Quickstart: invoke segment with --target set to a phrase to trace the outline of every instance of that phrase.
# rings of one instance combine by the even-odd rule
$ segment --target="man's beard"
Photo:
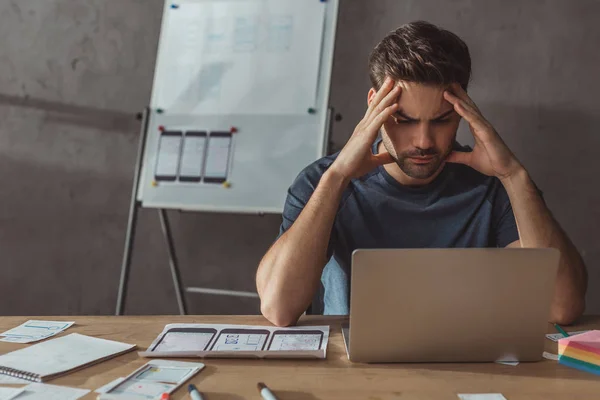
[[[422,180],[430,178],[437,172],[453,150],[454,140],[452,140],[448,148],[442,150],[435,148],[422,149],[416,148],[410,151],[399,154],[395,156],[389,150],[388,145],[384,139],[383,144],[386,149],[392,156],[392,157],[400,169],[409,177]],[[418,164],[411,161],[409,157],[423,157],[426,156],[431,156],[432,158],[428,163],[422,164]]]

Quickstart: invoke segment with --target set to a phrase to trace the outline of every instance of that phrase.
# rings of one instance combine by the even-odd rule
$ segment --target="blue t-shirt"
[[[469,167],[461,164],[447,163],[439,175],[428,185],[417,187],[402,186],[381,166],[362,177],[351,181],[342,196],[333,226],[328,247],[328,262],[322,274],[321,287],[312,304],[312,312],[330,315],[345,315],[349,313],[351,254],[356,249],[389,248],[465,248],[504,247],[519,239],[516,223],[508,196],[502,184],[497,178],[484,175]],[[279,237],[292,225],[310,198],[324,173],[337,157],[337,153],[316,161],[303,170],[289,189],[284,209]],[[378,142],[372,147],[375,153]]]

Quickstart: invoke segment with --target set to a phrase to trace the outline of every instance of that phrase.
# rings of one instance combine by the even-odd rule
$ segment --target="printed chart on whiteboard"
[[[189,182],[222,183],[227,180],[229,167],[231,158],[232,136],[231,132],[179,131],[162,131],[159,139],[158,154],[156,158],[155,175],[155,181],[177,181],[185,183]]]
[[[175,8],[167,8],[161,41],[172,44],[164,55],[158,60],[152,102],[153,107],[168,110],[172,113],[224,115],[235,114],[302,114],[315,105],[316,100],[322,38],[326,6],[321,1],[301,1],[289,2],[270,0],[252,1],[225,0],[217,2],[182,2]]]

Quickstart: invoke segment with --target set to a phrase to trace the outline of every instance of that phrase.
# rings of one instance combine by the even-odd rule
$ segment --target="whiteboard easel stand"
[[[138,208],[142,206],[137,195],[143,160],[148,127],[148,122],[149,108],[146,107],[141,116],[142,122],[140,132],[140,136],[135,166],[132,192],[129,211],[124,250],[122,262],[116,310],[115,315],[123,315],[127,294],[129,276],[137,225]],[[168,216],[165,209],[158,209],[162,231],[166,241],[169,255],[169,264],[180,314],[187,315],[187,307],[182,289],[182,284],[169,221]]]
[[[173,51],[187,51],[180,47],[179,33],[171,34],[169,28],[182,22],[176,19],[174,25],[169,24],[180,15],[171,9],[207,3],[224,4],[223,0],[180,0],[179,7],[173,7],[171,0],[164,0],[163,16],[151,100],[139,118],[142,122],[141,126],[121,269],[116,310],[116,315],[123,315],[125,306],[134,245],[139,207],[157,209],[168,252],[170,270],[180,315],[186,315],[187,309],[184,292],[258,298],[257,293],[210,288],[184,288],[181,277],[167,210],[187,210],[201,212],[227,212],[256,213],[263,216],[265,212],[281,212],[282,198],[300,169],[316,159],[331,153],[330,137],[333,114],[333,109],[329,107],[329,100],[339,0],[312,0],[310,7],[316,13],[307,20],[319,23],[322,14],[323,26],[316,25],[322,33],[320,38],[309,35],[302,36],[311,39],[311,49],[320,48],[315,89],[315,100],[307,99],[308,113],[317,115],[306,116],[296,105],[274,106],[278,111],[275,118],[264,122],[260,116],[263,111],[237,115],[231,126],[251,127],[266,146],[274,140],[290,140],[290,145],[285,150],[285,154],[260,154],[254,159],[244,158],[245,168],[236,168],[234,180],[244,183],[235,187],[225,195],[221,192],[208,192],[192,187],[174,185],[156,186],[152,166],[159,152],[161,126],[184,126],[200,122],[210,131],[226,130],[218,116],[225,111],[201,116],[189,111],[164,115],[161,108],[165,100],[161,98],[161,82],[170,82]],[[270,170],[284,159],[288,168],[282,173],[272,174],[273,180],[270,193],[252,198],[250,204],[245,204],[248,194],[252,195],[254,188],[248,184],[256,179],[252,171],[263,169]],[[301,17],[306,3],[299,8],[297,0],[286,0],[287,5],[281,0],[255,0],[261,11],[264,3],[272,4],[276,10],[287,13],[294,9]],[[236,145],[239,151],[257,152],[254,146],[247,141],[239,140]],[[299,144],[297,131],[288,126],[310,133],[305,143]],[[222,11],[230,8],[237,9],[238,3],[224,6]],[[311,29],[309,33],[316,33],[310,23],[303,28]],[[215,203],[226,207],[214,207]]]
[[[138,118],[142,121],[137,155],[136,159],[132,191],[121,270],[115,315],[123,315],[127,296],[128,283],[137,225],[138,208],[142,207],[142,203],[138,198],[139,179],[141,175],[147,137],[150,108],[146,107]],[[187,305],[183,288],[179,266],[167,211],[163,208],[157,208],[162,231],[165,239],[169,256],[169,265],[180,315],[187,315]],[[185,290],[191,293],[198,293],[229,296],[258,298],[258,294],[253,292],[238,291],[206,288],[189,287]],[[327,148],[331,148],[330,140],[332,128],[334,111],[333,107],[328,107],[327,112],[325,141]],[[336,120],[341,120],[341,115],[336,115]]]

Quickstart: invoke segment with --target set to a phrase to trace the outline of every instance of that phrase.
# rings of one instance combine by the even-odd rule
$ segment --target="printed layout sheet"
[[[151,400],[160,398],[163,393],[172,393],[204,368],[204,363],[197,363],[163,360],[152,360],[128,376],[120,378],[96,390],[96,392],[102,394],[97,398],[101,400],[128,399]]]
[[[30,320],[18,326],[0,334],[0,341],[18,343],[29,343],[49,338],[57,334],[62,332],[74,324],[75,322],[35,320]]]
[[[147,350],[138,354],[145,357],[186,357],[269,358],[325,358],[329,334],[329,326],[314,326],[283,328],[267,326],[232,325],[212,324],[168,324]]]

